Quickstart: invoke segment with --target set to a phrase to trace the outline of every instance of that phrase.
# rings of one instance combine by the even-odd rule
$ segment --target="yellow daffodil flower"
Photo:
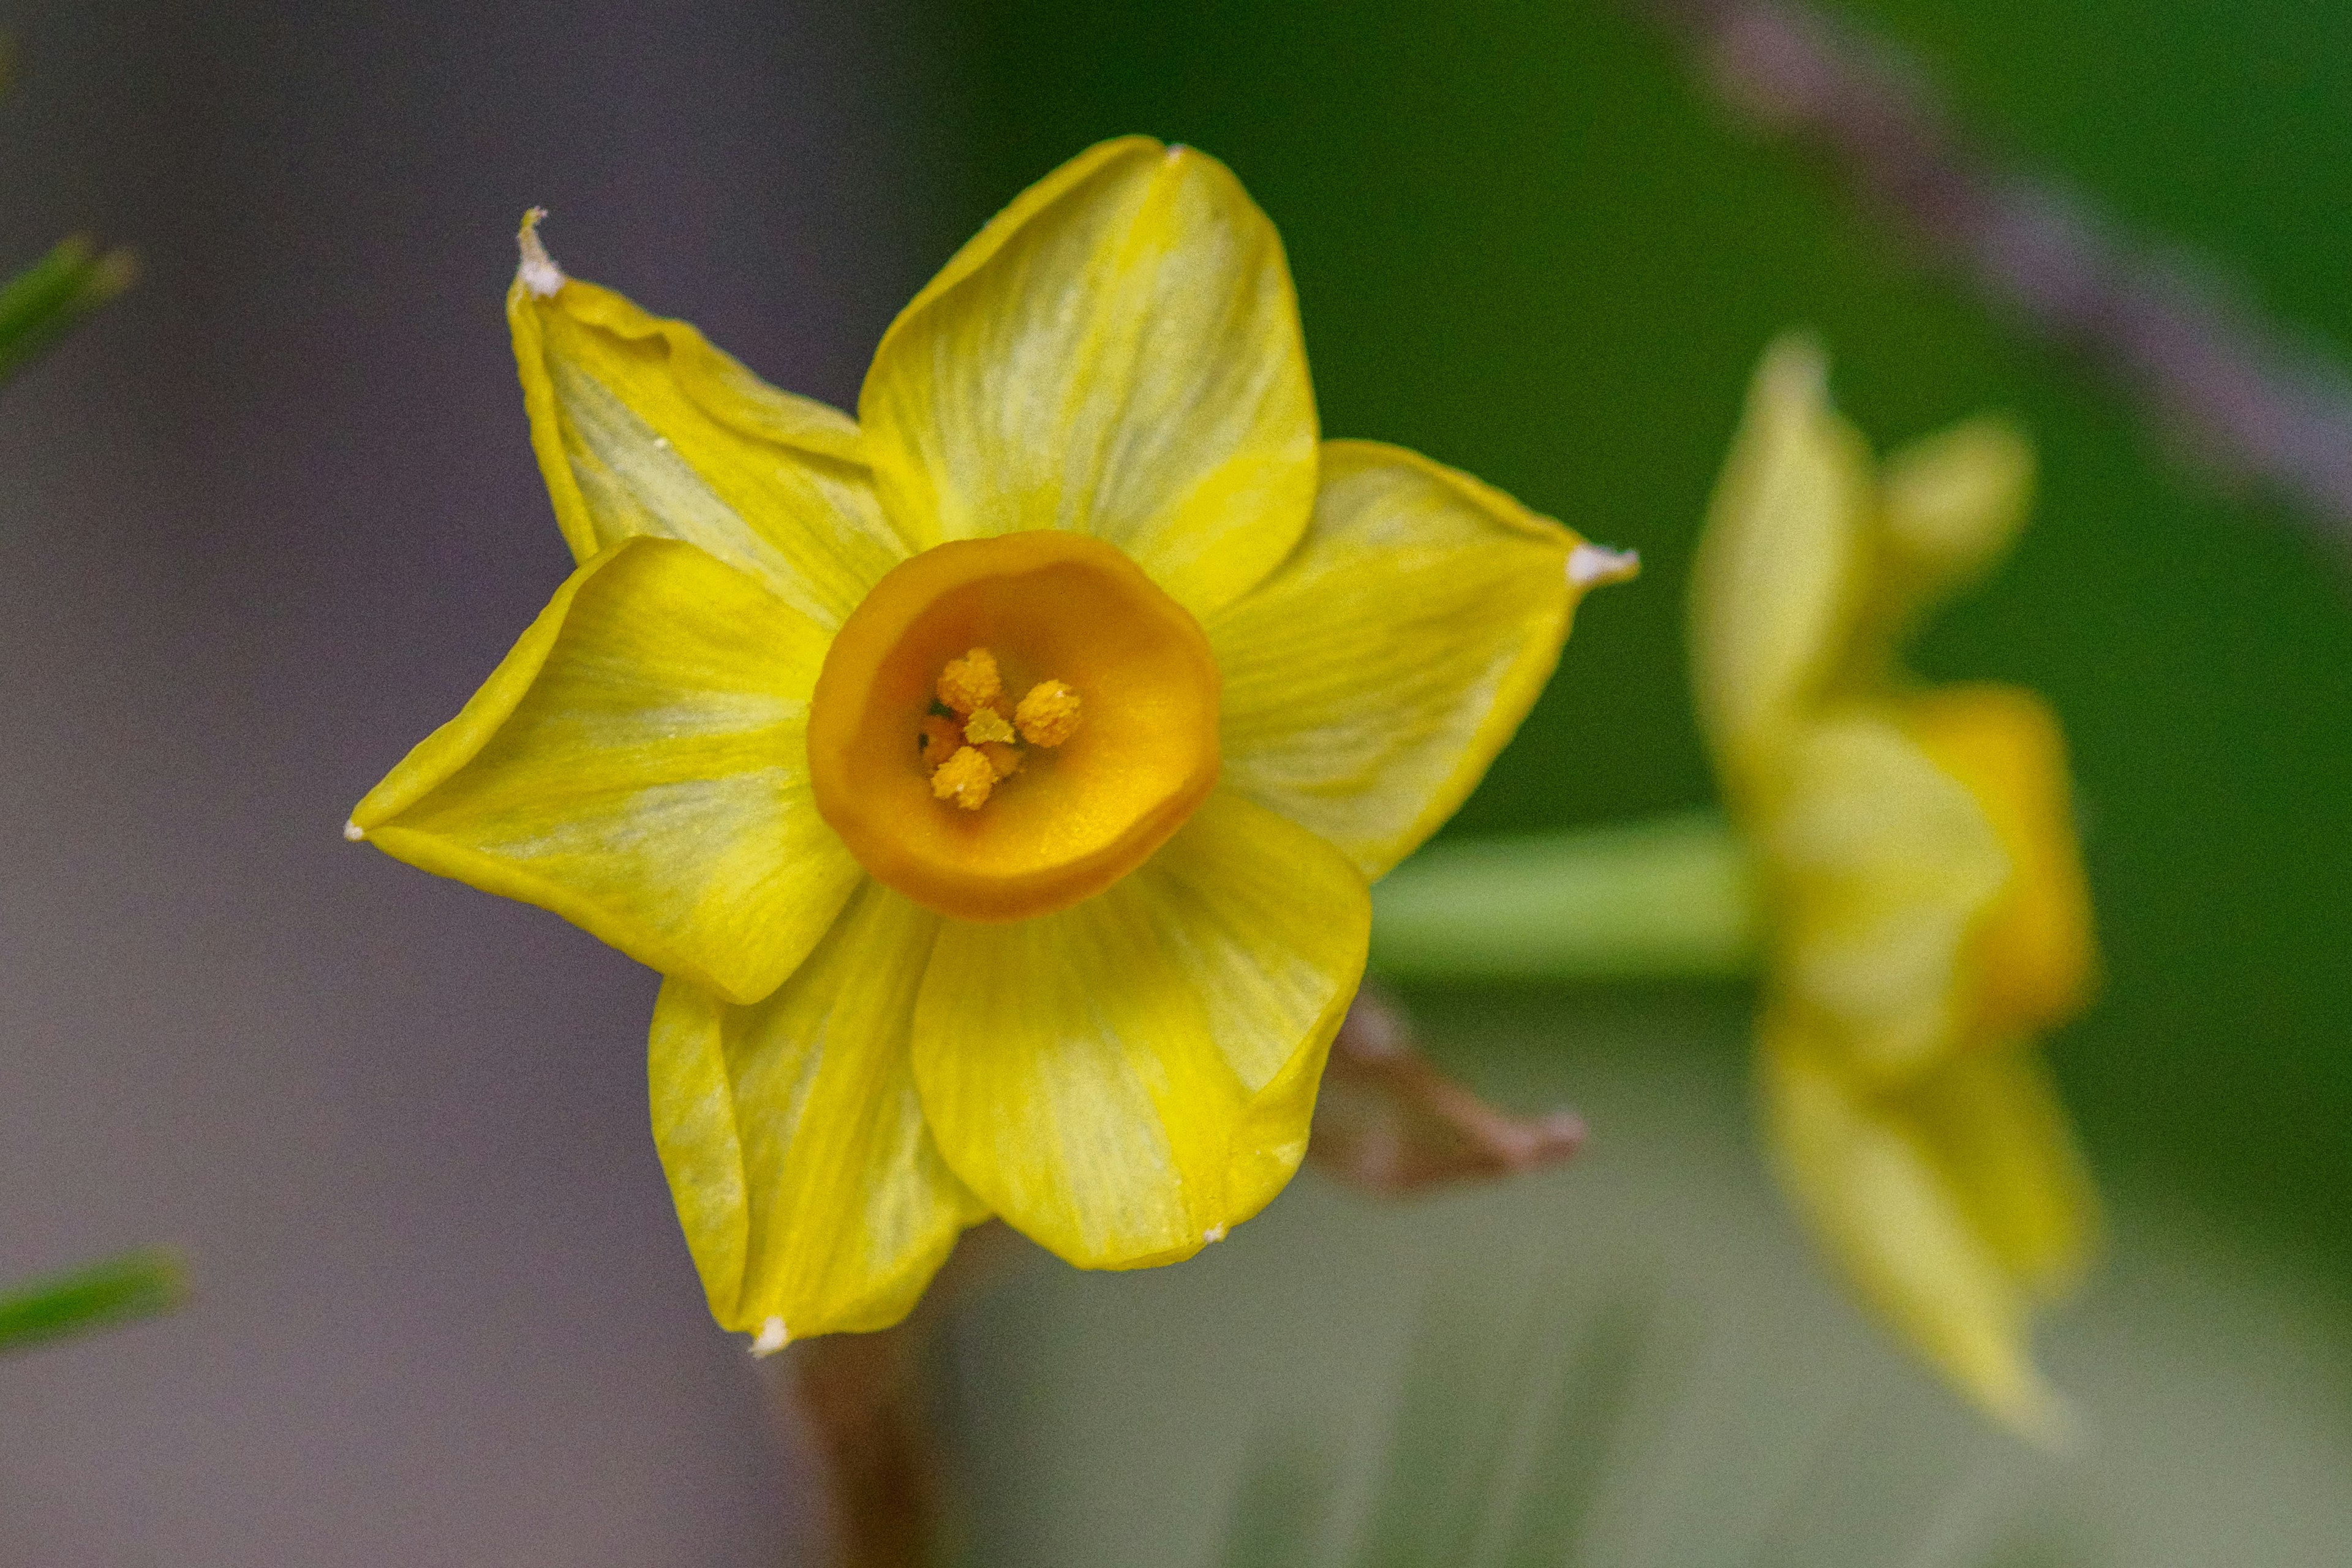
[[[1895,454],[1882,467],[1827,402],[1825,363],[1811,344],[1792,337],[1766,353],[1698,552],[1691,600],[1692,653],[1700,714],[1732,815],[1761,876],[1768,979],[1758,1034],[1766,1133],[1790,1195],[1873,1306],[1964,1393],[2021,1431],[2054,1436],[2064,1411],[2030,1358],[2029,1313],[2077,1278],[2093,1226],[2094,1195],[2033,1041],[2085,1005],[2096,970],[2088,895],[2074,839],[2064,750],[2054,716],[2032,692],[1990,683],[1923,688],[1896,667],[1895,651],[1923,609],[1996,561],[2023,522],[2032,482],[2032,448],[2006,422],[1978,419]]]
[[[1121,1268],[1182,1259],[1262,1208],[1298,1165],[1327,1048],[1361,976],[1368,886],[1433,832],[1470,791],[1550,676],[1582,589],[1632,568],[1465,475],[1388,446],[1319,440],[1290,278],[1276,231],[1223,165],[1195,152],[1131,138],[1094,147],[1024,193],[960,251],[887,329],[852,417],[764,384],[688,327],[561,273],[527,224],[509,307],[535,448],[578,568],[479,692],[358,805],[349,832],[414,865],[551,909],[666,974],[650,1040],[654,1131],[714,1314],[761,1343],[898,1321],[965,1228],[992,1213],[1076,1265]]]

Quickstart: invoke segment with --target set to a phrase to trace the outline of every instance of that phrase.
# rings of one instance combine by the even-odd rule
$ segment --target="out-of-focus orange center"
[[[1199,624],[1115,547],[1081,534],[1039,531],[942,544],[898,565],[878,582],[837,633],[814,690],[807,730],[811,780],[818,811],[877,879],[938,912],[971,921],[1011,921],[1056,910],[1108,887],[1158,848],[1203,800],[1217,778],[1219,672]]]
[[[2037,695],[2020,689],[1989,682],[1940,687],[1912,700],[1907,728],[1932,760],[1969,788],[2012,862],[2011,879],[1971,932],[1964,960],[1964,1005],[1976,1036],[1992,1041],[2037,1034],[2071,1019],[2089,1000],[2098,970],[2089,895],[2077,846],[2065,750],[2057,720]]]

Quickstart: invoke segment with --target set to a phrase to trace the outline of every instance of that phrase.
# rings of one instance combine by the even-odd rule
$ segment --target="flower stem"
[[[126,1253],[86,1268],[37,1279],[0,1298],[0,1352],[13,1351],[37,1343],[170,1310],[184,1300],[187,1291],[184,1268],[174,1253],[152,1248]]]
[[[1374,888],[1371,968],[1399,980],[1672,980],[1738,977],[1753,972],[1759,927],[1753,872],[1747,853],[1719,813],[1709,809],[1556,834],[1450,842],[1426,849]]]

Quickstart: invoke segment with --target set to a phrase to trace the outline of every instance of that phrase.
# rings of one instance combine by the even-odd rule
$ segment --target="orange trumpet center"
[[[807,732],[812,784],[818,811],[877,879],[941,914],[974,921],[1011,921],[1060,910],[1108,887],[1149,857],[1203,800],[1218,776],[1218,672],[1200,625],[1115,547],[1081,534],[1039,531],[940,544],[887,573],[845,623],[829,650],[812,699]]]

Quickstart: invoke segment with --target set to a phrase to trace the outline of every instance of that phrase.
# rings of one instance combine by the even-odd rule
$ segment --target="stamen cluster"
[[[1049,749],[1065,743],[1076,730],[1080,716],[1079,694],[1064,681],[1051,679],[1035,683],[1016,705],[1008,700],[998,663],[989,648],[974,647],[965,657],[947,662],[937,682],[935,710],[922,720],[918,744],[936,798],[970,811],[984,805],[997,784],[1018,772],[1024,760],[1021,742]]]

